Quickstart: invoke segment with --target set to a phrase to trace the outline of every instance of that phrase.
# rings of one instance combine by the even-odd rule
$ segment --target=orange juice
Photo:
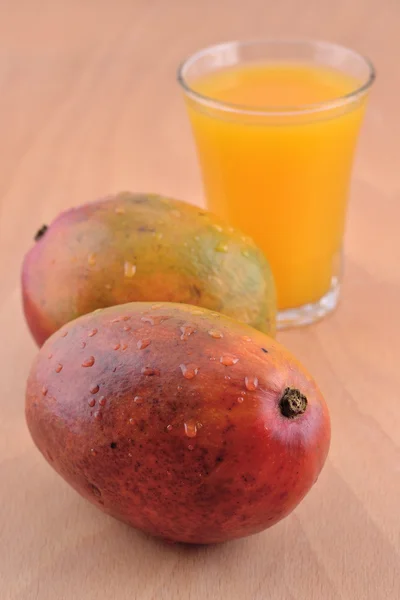
[[[224,111],[206,101],[203,105],[187,98],[188,109],[198,149],[208,207],[251,236],[266,253],[276,279],[279,309],[289,309],[318,301],[330,288],[341,250],[352,161],[359,128],[363,117],[365,97],[345,104],[339,100],[359,87],[358,82],[352,77],[332,68],[298,63],[277,62],[248,64],[231,67],[197,78],[190,84],[195,93],[225,104]],[[330,101],[321,111],[317,105]]]

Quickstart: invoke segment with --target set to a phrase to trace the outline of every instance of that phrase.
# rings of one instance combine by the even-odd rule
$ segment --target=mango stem
[[[38,241],[43,237],[46,232],[48,228],[48,227],[45,223],[37,232],[34,237],[34,241]]]
[[[279,407],[282,415],[287,418],[292,419],[297,417],[305,412],[307,407],[307,398],[299,390],[295,388],[291,388],[287,387],[284,392],[279,402]]]

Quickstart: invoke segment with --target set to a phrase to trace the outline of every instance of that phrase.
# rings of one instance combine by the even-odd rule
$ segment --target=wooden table
[[[395,600],[400,598],[400,239],[400,69],[400,5],[397,0],[308,1],[221,0],[5,0],[0,3],[0,37],[2,48],[0,63],[0,286],[0,599],[5,600],[217,600]],[[173,79],[180,59],[201,46],[221,40],[283,34],[324,38],[346,44],[372,56],[379,74],[360,143],[355,171],[346,245],[346,272],[342,303],[334,316],[315,326],[282,334],[280,338],[305,362],[320,383],[331,408],[333,431],[331,455],[316,487],[288,519],[265,533],[221,546],[188,549],[156,542],[101,514],[79,497],[52,471],[33,446],[24,423],[24,386],[35,348],[23,320],[20,304],[19,273],[21,261],[38,227],[66,207],[121,189],[164,192],[199,204],[202,200],[198,167],[180,93]]]

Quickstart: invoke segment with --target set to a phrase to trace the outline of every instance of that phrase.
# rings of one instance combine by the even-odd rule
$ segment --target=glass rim
[[[189,97],[210,108],[232,113],[256,116],[292,116],[320,112],[341,107],[347,104],[366,93],[373,83],[376,77],[376,70],[371,60],[366,56],[345,46],[331,42],[309,38],[292,38],[263,38],[251,40],[234,40],[208,46],[194,53],[182,61],[178,67],[177,74],[177,81]],[[315,103],[290,106],[285,107],[279,106],[270,106],[260,107],[231,103],[219,100],[196,91],[191,87],[186,78],[186,72],[197,60],[203,57],[212,50],[223,50],[233,46],[240,47],[262,45],[294,45],[296,44],[311,45],[344,51],[364,61],[368,71],[368,75],[365,81],[349,93],[327,100]]]

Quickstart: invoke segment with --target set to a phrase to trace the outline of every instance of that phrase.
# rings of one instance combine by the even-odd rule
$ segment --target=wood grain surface
[[[0,600],[241,600],[398,600],[400,596],[400,156],[400,5],[398,0],[278,0],[24,0],[0,0],[0,466]],[[19,281],[20,263],[39,225],[52,219],[62,209],[120,189],[163,192],[200,204],[203,198],[192,140],[174,70],[184,56],[207,44],[223,40],[283,35],[309,36],[347,44],[372,57],[378,71],[355,167],[346,242],[346,270],[342,301],[335,315],[314,326],[285,333],[279,336],[314,373],[330,405],[334,435],[329,460],[314,490],[289,518],[260,535],[219,546],[196,548],[167,545],[146,537],[104,515],[75,494],[43,460],[30,439],[24,421],[24,388],[28,370],[36,350],[22,318]]]

